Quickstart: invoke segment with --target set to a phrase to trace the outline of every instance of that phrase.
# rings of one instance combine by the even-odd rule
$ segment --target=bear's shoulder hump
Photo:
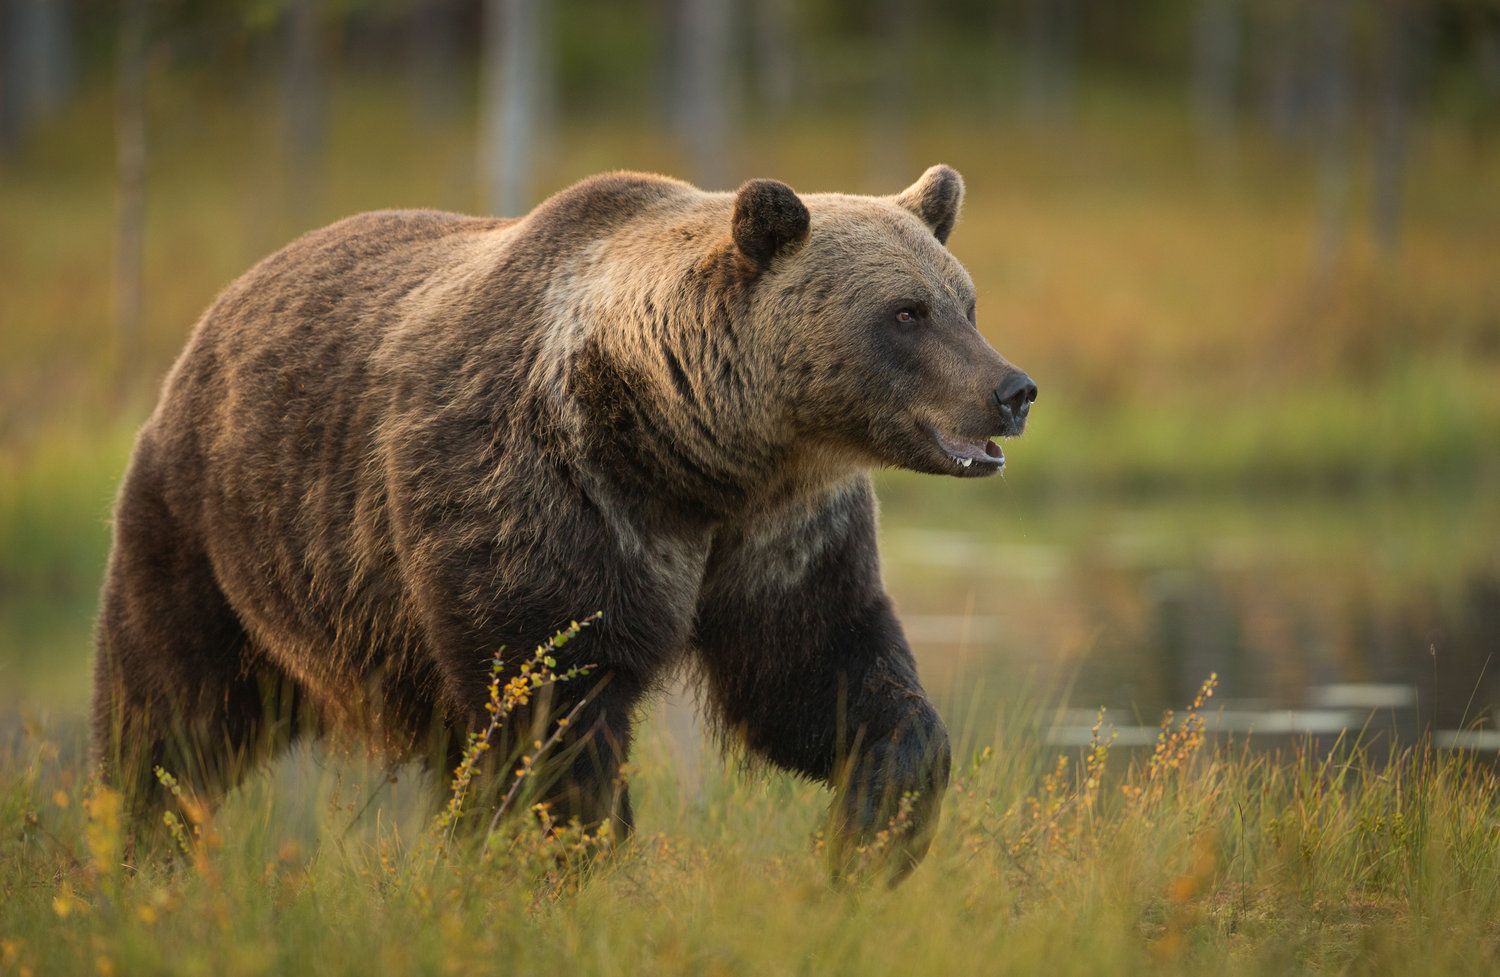
[[[701,191],[682,181],[650,173],[620,171],[597,175],[573,184],[551,196],[533,211],[527,222],[549,231],[588,236],[603,235],[644,213],[699,195]]]

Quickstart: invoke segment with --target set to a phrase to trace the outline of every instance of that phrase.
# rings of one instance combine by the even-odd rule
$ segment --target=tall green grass
[[[118,800],[87,785],[82,768],[42,729],[18,735],[0,760],[0,972],[11,974],[385,974],[431,973],[729,975],[1492,973],[1500,961],[1500,795],[1493,769],[1469,757],[1416,750],[1378,756],[1354,746],[1266,755],[1205,742],[1192,713],[1167,725],[1158,751],[1126,760],[1104,742],[1063,762],[1038,743],[1033,710],[1018,702],[986,748],[964,747],[939,838],[926,862],[900,887],[830,885],[814,833],[827,799],[820,790],[784,777],[749,777],[732,765],[684,766],[654,723],[630,776],[639,807],[637,836],[594,861],[568,854],[569,838],[528,834],[491,849],[430,844],[433,809],[405,770],[392,786],[371,766],[325,754],[256,779],[200,825],[185,857],[157,850],[123,866]]]

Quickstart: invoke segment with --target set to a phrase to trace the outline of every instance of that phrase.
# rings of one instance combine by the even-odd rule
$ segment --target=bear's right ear
[[[732,221],[732,236],[738,251],[757,268],[764,268],[777,256],[793,249],[805,240],[809,232],[810,215],[806,206],[789,186],[778,181],[765,179],[747,181],[736,193]]]

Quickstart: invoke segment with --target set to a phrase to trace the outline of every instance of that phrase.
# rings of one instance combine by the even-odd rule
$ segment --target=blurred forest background
[[[515,215],[576,178],[615,167],[664,171],[719,190],[768,175],[807,191],[896,192],[938,160],[966,175],[969,203],[951,245],[979,285],[981,329],[1040,382],[1042,399],[1003,484],[967,484],[885,476],[887,569],[929,676],[956,689],[965,670],[1082,674],[1086,699],[1150,712],[1219,670],[1228,696],[1303,708],[1308,724],[1350,722],[1348,709],[1383,708],[1457,729],[1500,709],[1500,667],[1485,670],[1500,631],[1500,0],[555,0],[0,0],[0,686],[4,700],[77,707],[84,693],[92,601],[105,551],[109,497],[162,374],[218,288],[296,234],[358,210],[417,206]]]

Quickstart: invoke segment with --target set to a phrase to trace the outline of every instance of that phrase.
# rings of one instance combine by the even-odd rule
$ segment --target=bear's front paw
[[[951,760],[947,730],[929,706],[914,720],[903,723],[897,732],[875,741],[846,762],[830,815],[828,846],[834,880],[881,877],[893,885],[905,877],[925,856],[937,827],[943,795],[948,784]]]

